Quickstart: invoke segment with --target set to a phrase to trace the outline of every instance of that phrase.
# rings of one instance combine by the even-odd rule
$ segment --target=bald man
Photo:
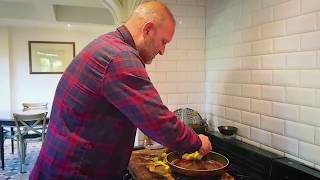
[[[150,2],[140,5],[134,12],[127,23],[113,32],[100,36],[92,42],[77,55],[61,77],[56,90],[47,133],[38,158],[29,179],[121,179],[126,169],[132,152],[137,128],[141,129],[146,135],[170,149],[182,152],[193,152],[198,150],[205,155],[211,150],[211,144],[206,136],[196,134],[182,123],[162,102],[145,69],[145,64],[150,64],[156,55],[164,55],[165,45],[171,41],[175,30],[175,20],[167,7],[159,2]]]

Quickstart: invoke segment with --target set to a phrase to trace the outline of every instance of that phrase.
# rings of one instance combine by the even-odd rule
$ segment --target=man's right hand
[[[209,153],[212,149],[212,145],[207,136],[200,134],[198,135],[202,143],[201,148],[200,147],[199,152],[202,153],[200,154],[204,156]]]

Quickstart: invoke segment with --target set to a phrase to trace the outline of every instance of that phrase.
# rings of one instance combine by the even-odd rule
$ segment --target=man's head
[[[125,25],[131,33],[135,43],[140,55],[144,61],[145,64],[150,64],[157,54],[163,55],[164,53],[166,44],[171,41],[175,31],[175,21],[173,16],[169,9],[163,4],[157,1],[152,1],[141,4],[137,7]]]

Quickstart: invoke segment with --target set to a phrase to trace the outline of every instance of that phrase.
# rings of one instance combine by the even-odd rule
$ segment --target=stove
[[[229,159],[229,165],[226,169],[226,173],[232,176],[236,180],[301,180],[299,179],[308,180],[320,180],[320,171],[306,166],[301,163],[296,161],[273,153],[256,147],[252,145],[244,143],[238,140],[233,137],[226,137],[222,135],[218,132],[207,132],[205,133],[209,138],[212,143],[213,141],[213,150],[225,156]],[[172,174],[176,180],[198,180],[229,179],[221,176],[203,178],[197,178],[187,177],[183,175],[179,174]],[[126,179],[135,179],[137,178],[132,178],[129,173]]]

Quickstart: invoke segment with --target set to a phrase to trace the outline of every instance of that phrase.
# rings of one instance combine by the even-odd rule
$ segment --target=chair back
[[[41,102],[39,103],[22,103],[23,109],[23,111],[34,110],[39,109],[43,109],[47,110],[47,107],[48,103],[46,102]]]
[[[47,117],[46,119],[47,113],[48,112],[40,112],[42,113],[32,114],[20,114],[14,113],[13,115],[17,129],[17,132],[18,138],[24,139],[22,138],[32,138],[41,137],[42,141],[44,140],[44,136],[46,131]],[[41,130],[37,127],[42,126]],[[30,131],[33,134],[29,134]]]

